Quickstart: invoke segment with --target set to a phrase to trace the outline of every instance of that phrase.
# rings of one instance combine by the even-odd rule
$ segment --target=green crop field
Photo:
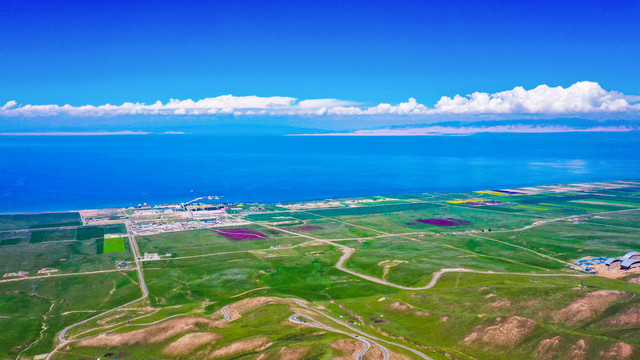
[[[20,229],[57,227],[72,226],[78,226],[82,224],[79,214],[75,212],[61,213],[24,214],[10,215],[0,215],[0,231]]]
[[[123,238],[110,238],[108,239],[104,239],[104,253],[113,253],[124,252],[126,251],[125,246],[125,242]]]
[[[386,350],[392,359],[484,360],[539,359],[640,359],[640,271],[608,270],[605,265],[595,265],[596,275],[575,264],[579,258],[618,257],[640,248],[640,187],[605,186],[586,191],[577,187],[557,193],[554,187],[540,187],[530,195],[501,195],[491,192],[393,195],[393,200],[360,203],[334,198],[334,208],[313,208],[300,204],[287,209],[273,205],[248,204],[228,216],[239,225],[141,234],[131,233],[132,238],[104,238],[105,234],[127,234],[125,209],[111,209],[104,214],[118,213],[123,223],[94,226],[71,226],[60,229],[33,229],[43,219],[16,218],[15,224],[5,219],[6,231],[0,231],[1,273],[29,271],[29,275],[0,278],[0,324],[7,330],[0,335],[0,359],[28,358],[52,352],[51,359],[123,358],[128,359],[308,359],[355,358],[366,339],[374,340],[364,359],[382,359]],[[142,258],[145,253],[155,254],[139,262],[144,281],[138,278],[134,254]],[[150,224],[165,224],[174,220],[161,218],[144,220]],[[49,274],[37,274],[40,269],[56,269]],[[60,334],[71,341],[60,346]],[[262,208],[254,214],[243,209]],[[481,205],[463,205],[468,200]]]
[[[85,227],[81,227],[77,228],[76,233],[76,240],[86,240],[103,238],[105,233],[104,228],[95,226],[87,226]]]

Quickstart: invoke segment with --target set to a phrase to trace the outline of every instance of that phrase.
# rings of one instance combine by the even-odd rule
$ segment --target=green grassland
[[[26,349],[22,356],[31,356],[48,352],[53,348],[57,333],[69,324],[80,320],[97,310],[108,309],[140,296],[135,272],[119,273],[111,273],[71,276],[46,279],[0,283],[0,326],[3,330],[0,345],[0,358],[14,358]],[[46,328],[43,332],[41,322],[46,323]]]
[[[265,350],[261,352],[270,358],[278,358],[279,350],[284,347],[292,348],[301,347],[306,348],[305,359],[328,359],[337,357],[344,354],[329,345],[333,342],[345,336],[328,332],[322,332],[310,327],[301,328],[286,322],[291,313],[287,305],[277,304],[263,307],[252,311],[236,321],[229,327],[208,329],[202,326],[199,331],[209,331],[218,334],[219,338],[215,343],[215,348],[221,348],[235,342],[267,335],[270,346]],[[170,358],[162,351],[166,344],[134,344],[136,345],[107,347],[101,350],[103,354],[113,353],[115,357],[121,358],[124,354],[125,358],[146,359],[157,359]],[[72,353],[62,353],[58,358],[63,359],[91,358],[95,356],[95,348],[75,346]],[[226,358],[254,358],[259,352],[249,350]],[[131,326],[122,330],[130,331],[140,327]],[[210,344],[200,346],[198,350],[207,348]],[[170,340],[176,340],[176,336]]]
[[[268,287],[262,294],[273,296],[302,298],[311,301],[327,300],[331,297],[341,298],[355,294],[364,293],[374,294],[384,290],[383,286],[352,277],[332,267],[342,253],[325,245],[298,247],[295,251],[296,255],[291,254],[292,249],[283,249],[278,257],[256,256],[251,252],[187,259],[151,262],[145,262],[145,277],[150,290],[152,304],[165,306],[184,305],[192,302],[217,301],[213,309],[217,310],[220,306],[235,301],[230,297],[252,289]]]
[[[31,219],[0,220],[1,271],[34,271],[46,267],[57,268],[63,276],[0,282],[0,324],[10,331],[0,335],[0,358],[23,358],[52,351],[58,343],[57,334],[63,328],[94,315],[99,317],[70,329],[67,337],[92,339],[107,334],[122,334],[124,339],[137,330],[153,332],[154,326],[185,317],[207,319],[212,325],[199,325],[158,341],[137,341],[92,345],[74,341],[60,348],[52,359],[93,359],[98,358],[157,359],[203,358],[240,341],[264,337],[267,345],[224,355],[228,359],[281,359],[283,348],[304,348],[304,354],[296,358],[319,359],[348,356],[335,345],[350,338],[337,330],[355,334],[346,324],[367,334],[393,343],[384,346],[395,354],[418,358],[399,344],[421,352],[434,359],[569,359],[579,354],[584,359],[640,359],[640,322],[634,314],[640,314],[640,284],[628,281],[640,273],[616,280],[583,273],[569,267],[577,258],[618,256],[640,248],[640,193],[637,188],[615,188],[557,193],[544,191],[534,195],[498,195],[489,193],[411,194],[393,196],[396,200],[319,209],[289,210],[273,205],[264,206],[265,212],[233,216],[251,223],[240,227],[263,233],[267,238],[233,241],[209,229],[134,236],[134,249],[126,238],[104,238],[104,234],[127,234],[124,224],[47,229],[32,228],[47,223],[65,223],[59,219]],[[140,262],[149,297],[102,316],[97,310],[110,309],[142,296],[134,261],[126,271],[115,271],[114,260],[133,261],[132,249],[138,253],[172,254],[159,260]],[[199,345],[178,356],[165,350],[187,334],[216,333],[216,341]],[[223,306],[236,307],[239,301],[254,301],[259,297],[270,297],[270,301],[245,310],[230,322],[221,323]],[[331,328],[322,330],[289,322],[289,316],[300,312]],[[422,223],[416,220],[448,218],[469,222],[459,226],[439,226]],[[449,202],[467,199],[500,200],[500,205],[475,206]],[[302,299],[320,313],[301,308],[288,299]],[[454,269],[432,282],[432,277],[442,269]],[[85,273],[104,269],[112,272]],[[320,315],[332,316],[342,324]],[[126,210],[109,210],[124,215]]]

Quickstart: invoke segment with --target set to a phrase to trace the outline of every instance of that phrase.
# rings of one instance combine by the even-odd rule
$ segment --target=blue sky
[[[129,102],[151,103],[173,99],[206,99],[222,95],[271,97],[276,96],[300,99],[341,99],[363,107],[385,103],[398,104],[414,97],[420,103],[432,106],[443,96],[466,95],[477,91],[491,94],[521,86],[528,90],[542,84],[567,88],[580,81],[594,82],[604,89],[630,95],[640,94],[640,1],[556,1],[529,2],[499,1],[327,1],[312,3],[297,1],[195,1],[185,2],[117,1],[103,2],[81,1],[14,1],[4,3],[0,16],[0,38],[3,50],[0,54],[0,106],[13,100],[18,104],[96,105]]]
[[[547,1],[525,2],[501,1],[396,1],[392,2],[352,1],[306,3],[299,1],[138,2],[44,1],[15,1],[4,3],[0,16],[0,36],[4,45],[0,60],[0,102],[14,100],[25,103],[95,104],[192,98],[197,99],[227,94],[271,96],[275,95],[302,98],[337,98],[370,103],[404,101],[410,97],[432,104],[444,95],[466,94],[475,91],[495,92],[519,86],[530,88],[541,84],[568,86],[580,80],[596,81],[605,88],[633,94],[640,94],[640,20],[640,3],[636,1]]]

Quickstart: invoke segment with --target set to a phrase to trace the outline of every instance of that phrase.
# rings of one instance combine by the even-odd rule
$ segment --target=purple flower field
[[[302,225],[300,226],[295,226],[287,228],[283,228],[283,229],[292,231],[297,232],[312,231],[317,230],[321,230],[325,228],[319,226],[313,225]]]
[[[453,218],[431,218],[429,219],[417,219],[416,221],[421,223],[439,226],[459,226],[470,225],[471,223],[467,221],[455,219]]]
[[[478,206],[484,206],[499,205],[508,204],[508,203],[492,200],[486,200],[484,201],[472,201],[460,203],[463,205]]]
[[[259,231],[253,229],[245,228],[235,228],[233,229],[211,229],[216,233],[223,236],[229,240],[236,241],[242,241],[258,239],[264,239],[269,237]]]

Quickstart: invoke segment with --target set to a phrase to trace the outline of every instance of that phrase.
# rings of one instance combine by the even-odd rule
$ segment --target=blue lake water
[[[167,135],[89,136],[0,136],[0,212],[49,211],[134,205],[145,202],[152,204],[183,201],[203,195],[223,195],[225,201],[279,202],[368,195],[420,192],[449,192],[561,183],[640,178],[640,135],[631,133],[503,134],[487,134],[459,137],[437,136],[409,137],[342,137]]]

